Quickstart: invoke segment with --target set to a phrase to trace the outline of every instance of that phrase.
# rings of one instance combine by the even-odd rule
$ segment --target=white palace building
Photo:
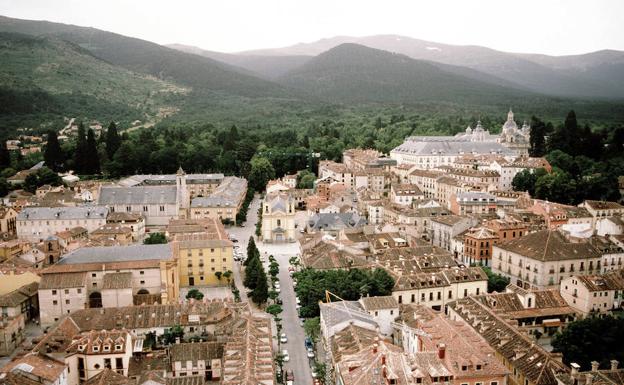
[[[469,155],[485,155],[490,154],[502,156],[511,160],[519,156],[528,154],[530,127],[525,123],[520,129],[514,120],[514,113],[510,110],[500,135],[493,135],[482,127],[479,121],[474,129],[469,126],[464,133],[460,133],[454,136],[416,136],[408,137],[403,144],[393,149],[390,153],[390,157],[396,160],[398,164],[408,164],[417,166],[422,169],[427,169],[445,165],[452,165],[457,157]]]

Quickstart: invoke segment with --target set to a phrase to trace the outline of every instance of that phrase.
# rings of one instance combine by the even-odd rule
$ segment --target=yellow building
[[[180,278],[180,286],[207,286],[226,285],[233,277],[222,276],[224,273],[233,271],[233,244],[228,238],[224,228],[219,220],[214,219],[209,231],[192,234],[179,234],[174,242],[174,254],[178,262]]]

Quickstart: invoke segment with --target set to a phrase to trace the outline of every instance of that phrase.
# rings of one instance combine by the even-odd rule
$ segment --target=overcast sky
[[[0,0],[0,14],[11,17],[52,21],[93,27],[163,44],[182,43],[216,51],[233,52],[251,49],[279,47],[339,35],[362,36],[378,34],[396,34],[443,43],[481,45],[505,51],[542,53],[555,55],[583,53],[606,48],[624,50],[624,0],[454,0],[370,0],[110,0]]]

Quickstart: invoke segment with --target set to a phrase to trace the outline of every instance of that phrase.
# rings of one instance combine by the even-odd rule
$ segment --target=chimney
[[[599,366],[599,362],[595,361],[591,361],[591,371],[594,372],[598,371]]]
[[[445,344],[441,343],[443,344],[439,344],[438,349],[438,355],[439,359],[444,359],[445,357],[445,351],[446,349]]]
[[[382,365],[382,374],[384,379],[387,379],[387,374],[386,365]]]
[[[618,369],[619,362],[616,360],[611,360],[610,362],[611,366],[611,370],[614,371]]]
[[[586,378],[585,385],[592,385],[593,379],[593,375],[591,373],[587,373],[585,374]]]
[[[570,364],[571,368],[571,376],[576,379],[578,375],[580,367],[581,366],[574,362]]]
[[[375,343],[373,345],[373,351],[372,349],[373,354],[376,354],[378,350],[378,345],[379,344]]]

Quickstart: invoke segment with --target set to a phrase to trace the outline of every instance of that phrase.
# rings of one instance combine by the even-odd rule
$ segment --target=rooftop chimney
[[[573,363],[570,364],[571,368],[571,375],[574,379],[575,378],[578,376],[579,368],[580,370],[580,365],[577,365],[579,364],[573,362]]]
[[[612,360],[610,361],[611,365],[611,370],[614,371],[618,369],[619,362],[616,360]]]
[[[598,371],[599,366],[599,362],[595,361],[591,361],[591,371],[594,372]]]
[[[444,359],[445,357],[445,351],[446,349],[445,344],[440,344],[438,347],[438,355],[439,359]]]
[[[375,343],[373,345],[373,354],[376,354],[378,350],[378,345],[379,344]]]
[[[593,375],[591,373],[587,373],[585,374],[586,378],[585,385],[592,385],[593,379]]]

